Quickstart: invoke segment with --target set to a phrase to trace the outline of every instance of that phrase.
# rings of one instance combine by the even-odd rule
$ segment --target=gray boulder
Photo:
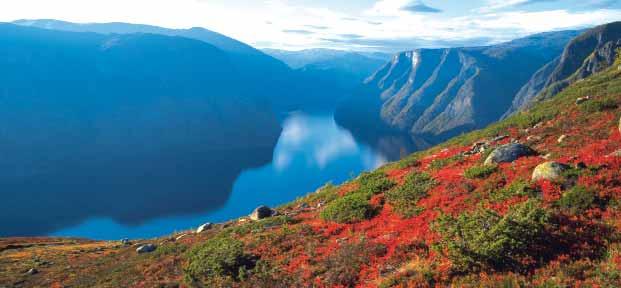
[[[509,163],[514,161],[521,157],[537,155],[537,152],[525,145],[514,143],[504,145],[497,148],[489,155],[485,162],[486,165],[490,165],[502,163]]]
[[[153,252],[154,251],[156,250],[157,246],[153,244],[146,244],[139,246],[136,250],[136,252],[140,254]]]
[[[276,215],[278,213],[274,210],[269,207],[265,206],[259,206],[254,210],[250,216],[251,220],[255,221],[271,217]]]
[[[199,234],[206,231],[211,229],[213,226],[213,224],[211,223],[205,223],[197,228],[196,233]]]
[[[563,172],[569,170],[570,166],[560,163],[550,161],[552,162],[546,162],[537,166],[533,172],[532,179],[533,181],[544,180],[555,180],[561,178]]]

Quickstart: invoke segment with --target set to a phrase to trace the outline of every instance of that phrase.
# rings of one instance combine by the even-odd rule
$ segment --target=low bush
[[[546,243],[545,237],[546,227],[549,223],[549,215],[539,202],[534,200],[530,200],[512,207],[505,216],[501,216],[492,210],[481,208],[473,212],[463,214],[457,217],[447,216],[440,217],[434,225],[434,230],[442,236],[437,247],[440,252],[446,252],[453,265],[453,269],[457,272],[469,272],[507,270],[520,271],[524,268],[525,263],[532,263],[541,257],[539,248]]]
[[[188,262],[184,270],[187,281],[191,283],[199,283],[206,284],[210,287],[233,281],[239,281],[245,272],[253,268],[256,260],[254,256],[245,253],[243,242],[224,235],[218,235],[197,246],[189,251],[186,256]]]
[[[376,171],[372,172],[363,173],[358,179],[359,187],[357,193],[361,193],[365,194],[370,197],[372,195],[384,192],[390,189],[397,184],[387,178],[386,174],[382,171]]]
[[[572,213],[580,213],[590,208],[595,203],[596,199],[595,193],[594,193],[583,186],[576,186],[563,193],[562,197],[557,201],[560,207],[569,211]]]
[[[438,159],[434,160],[429,164],[429,168],[433,170],[439,170],[451,164],[458,163],[464,160],[464,157],[460,154],[454,156],[442,159]]]
[[[495,191],[493,191],[491,195],[491,199],[498,202],[506,200],[515,197],[525,196],[530,197],[536,197],[538,192],[532,186],[530,182],[523,180],[517,180],[502,189]]]
[[[497,166],[495,165],[479,165],[471,167],[464,172],[464,176],[469,179],[482,179],[486,178],[498,170]]]
[[[593,100],[585,102],[581,106],[582,111],[588,113],[593,113],[600,112],[608,110],[612,110],[618,108],[618,104],[617,101],[612,98],[605,98],[603,99]]]
[[[404,217],[407,218],[417,215],[423,210],[417,206],[417,202],[428,195],[428,191],[435,185],[435,181],[427,174],[421,173],[411,173],[406,178],[404,184],[385,193],[387,202],[392,206],[394,211]]]
[[[363,193],[352,193],[336,200],[328,204],[321,213],[320,216],[324,221],[331,221],[339,223],[352,223],[371,218],[374,213],[374,209],[369,203],[369,197]]]

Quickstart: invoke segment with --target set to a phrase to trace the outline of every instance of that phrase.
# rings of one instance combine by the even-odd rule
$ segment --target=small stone
[[[176,237],[175,240],[176,241],[182,240],[183,239],[189,236],[189,234],[184,234],[186,233],[182,234]]]
[[[584,169],[588,168],[586,164],[584,162],[580,162],[576,164],[576,168],[579,169],[583,170]]]
[[[144,244],[146,245],[142,245],[136,249],[136,252],[140,254],[153,252],[154,251],[156,250],[157,246],[153,244]]]
[[[538,165],[533,172],[532,179],[533,181],[544,180],[553,180],[557,179],[561,177],[563,172],[571,168],[567,165],[556,162],[545,162],[545,163]]]
[[[492,139],[491,142],[498,142],[508,138],[510,136],[504,135],[500,135],[502,136],[498,136]]]
[[[304,202],[305,203],[301,203],[298,207],[298,209],[305,210],[305,209],[309,209],[310,207],[310,205],[309,204]]]
[[[522,157],[528,156],[532,156],[537,154],[534,150],[529,147],[525,145],[513,143],[511,144],[503,145],[494,150],[488,157],[485,162],[486,165],[490,165],[502,163],[507,163],[512,162]]]
[[[277,213],[276,211],[266,206],[259,206],[254,210],[250,216],[251,220],[255,221],[271,217],[276,215]]]
[[[30,269],[25,273],[29,275],[34,275],[40,272],[37,269],[33,268]]]
[[[213,224],[211,223],[205,223],[197,228],[196,233],[199,234],[206,231],[211,229],[213,226]]]
[[[583,97],[577,98],[576,103],[576,105],[579,105],[587,101],[591,100],[591,96],[585,96],[587,97]]]
[[[535,135],[530,135],[532,136],[528,136],[526,140],[530,142],[537,142],[542,140],[543,139],[539,136]]]
[[[564,140],[567,140],[568,136],[566,135],[561,135],[557,140],[558,143],[560,144],[566,141]]]

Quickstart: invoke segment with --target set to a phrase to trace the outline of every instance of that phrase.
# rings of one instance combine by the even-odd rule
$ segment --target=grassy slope
[[[621,148],[621,136],[617,127],[621,111],[621,72],[613,69],[579,82],[556,97],[525,112],[482,130],[463,135],[431,149],[416,154],[337,187],[327,186],[315,193],[279,208],[282,216],[257,222],[242,219],[219,225],[207,233],[190,235],[175,242],[170,238],[144,240],[160,245],[155,253],[137,256],[133,247],[110,243],[65,239],[0,239],[0,286],[43,287],[69,285],[73,287],[170,287],[197,285],[202,280],[189,268],[190,260],[213,238],[242,240],[244,257],[261,260],[260,269],[246,265],[249,271],[225,273],[207,286],[271,287],[371,287],[482,286],[516,287],[521,286],[559,287],[600,285],[606,287],[621,287],[621,240],[618,236],[621,226],[621,158],[606,156]],[[510,256],[518,260],[520,269],[510,269],[489,261],[469,271],[459,269],[447,243],[438,225],[451,225],[438,220],[485,210],[501,218],[527,201],[536,201],[551,219],[544,224],[545,241],[538,242],[537,254],[511,252]],[[473,143],[499,135],[509,135],[507,139],[491,144],[495,146],[509,142],[511,138],[527,144],[549,159],[573,165],[583,161],[587,169],[573,170],[567,181],[542,181],[531,183],[530,176],[535,166],[546,161],[541,156],[527,157],[489,169],[481,166],[486,153],[461,156]],[[321,215],[326,206],[343,196],[355,194],[368,200],[368,205],[355,207],[357,213],[340,217]],[[576,187],[586,187],[596,200],[577,211],[566,195]],[[595,99],[578,106],[574,99],[588,95]],[[35,266],[40,272],[32,276],[24,273]],[[560,135],[570,136],[562,143],[556,142]],[[348,219],[347,223],[336,223],[330,219]],[[529,243],[513,243],[519,249]],[[517,190],[519,184],[528,189]]]

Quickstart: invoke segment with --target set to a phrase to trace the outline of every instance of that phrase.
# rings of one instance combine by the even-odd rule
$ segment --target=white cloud
[[[49,18],[79,22],[108,22],[115,21],[150,24],[174,28],[184,28],[199,26],[216,31],[260,47],[284,48],[293,50],[313,47],[347,49],[361,49],[375,46],[397,45],[401,49],[414,49],[417,45],[436,46],[446,46],[452,43],[477,44],[507,40],[532,33],[596,25],[621,19],[621,11],[603,8],[578,11],[563,9],[536,12],[495,10],[504,7],[519,5],[531,0],[488,0],[485,12],[464,11],[459,13],[410,13],[401,8],[414,3],[434,3],[430,1],[417,2],[410,0],[379,0],[366,9],[362,8],[357,11],[346,11],[333,9],[328,6],[297,5],[285,0],[271,0],[251,2],[191,0],[53,0],[4,0],[0,15],[0,22],[26,18]],[[310,33],[287,33],[287,31],[306,30]],[[342,35],[359,35],[363,36],[349,39]],[[606,0],[591,0],[599,3]]]

